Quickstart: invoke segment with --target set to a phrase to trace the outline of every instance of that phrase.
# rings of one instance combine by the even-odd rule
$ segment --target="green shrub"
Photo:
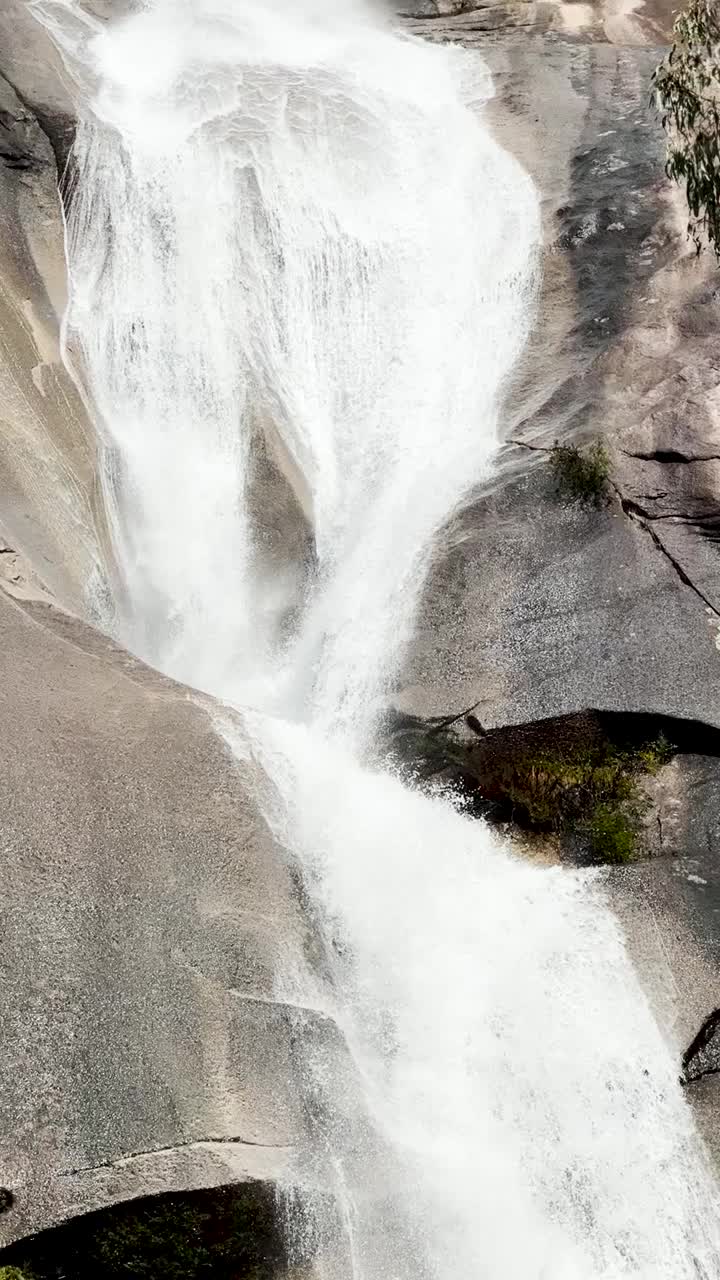
[[[562,446],[557,440],[550,451],[550,463],[560,497],[566,502],[600,506],[608,498],[609,458],[603,443],[598,440],[584,451],[572,444]]]
[[[637,844],[641,826],[641,815],[639,810],[610,802],[599,804],[588,819],[583,823],[581,829],[587,837],[592,855],[599,862],[610,864],[625,864],[633,861],[637,853]]]
[[[654,741],[645,744],[637,749],[635,756],[638,766],[641,770],[655,776],[660,769],[672,760],[674,753],[673,747],[662,732]]]
[[[137,1280],[161,1277],[165,1280],[179,1280],[205,1273],[209,1265],[204,1239],[205,1216],[197,1210],[185,1207],[175,1215],[168,1214],[167,1207],[162,1203],[157,1206],[149,1205],[136,1215],[113,1222],[98,1230],[90,1245],[90,1254],[95,1258],[99,1274],[115,1277],[125,1274]]]
[[[673,757],[673,748],[661,734],[657,739],[637,746],[623,749],[606,740],[584,746],[576,743],[567,746],[560,744],[554,749],[547,745],[533,753],[527,752],[493,762],[488,773],[495,796],[503,795],[512,808],[514,818],[521,826],[564,834],[577,833],[587,841],[591,857],[598,862],[621,863],[631,861],[636,855],[646,805],[639,783],[642,776],[655,774]]]
[[[18,1268],[14,1266],[4,1266],[0,1268],[0,1280],[34,1280],[30,1272],[26,1270]]]
[[[707,239],[720,261],[720,14],[715,0],[690,0],[686,8],[678,16],[674,25],[674,41],[671,51],[654,73],[653,84],[656,101],[662,115],[662,124],[667,136],[666,170],[669,177],[684,186],[689,210],[688,232],[699,254]]]

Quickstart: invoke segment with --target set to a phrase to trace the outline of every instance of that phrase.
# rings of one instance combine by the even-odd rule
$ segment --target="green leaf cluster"
[[[598,804],[581,828],[588,839],[592,851],[598,862],[610,864],[625,864],[633,861],[636,856],[641,814],[613,803]]]
[[[668,139],[666,171],[673,180],[684,183],[690,215],[687,231],[699,253],[707,239],[720,261],[720,9],[715,0],[691,0],[686,9],[680,13],[674,24],[674,42],[670,52],[653,74],[653,91]]]
[[[574,444],[560,444],[557,440],[550,451],[550,463],[560,497],[567,502],[588,505],[601,506],[607,496],[609,472],[609,458],[603,443],[598,440],[583,451]]]

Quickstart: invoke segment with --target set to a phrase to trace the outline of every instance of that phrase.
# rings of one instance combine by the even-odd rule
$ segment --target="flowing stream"
[[[502,392],[532,319],[532,281],[539,230],[538,199],[529,179],[493,139],[483,111],[492,83],[479,57],[406,39],[364,0],[152,0],[108,26],[71,0],[36,0],[32,8],[53,34],[76,86],[80,113],[68,223],[69,298],[64,354],[97,420],[112,569],[101,607],[108,627],[151,664],[238,707],[241,727],[225,730],[239,757],[252,756],[267,777],[267,818],[301,875],[324,961],[316,973],[278,975],[278,994],[331,1010],[347,1047],[335,1072],[308,1050],[305,1082],[320,1098],[317,1144],[341,1210],[348,1266],[356,1280],[427,1277],[439,1280],[716,1280],[720,1275],[717,1195],[677,1080],[677,1065],[656,1027],[596,880],[586,875],[528,866],[483,825],[460,816],[448,799],[420,794],[377,763],[374,732],[409,638],[436,533],[468,491],[492,474]]]

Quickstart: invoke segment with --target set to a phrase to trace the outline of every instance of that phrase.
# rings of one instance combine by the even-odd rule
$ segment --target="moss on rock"
[[[672,750],[664,738],[660,738],[623,750],[608,740],[583,743],[544,744],[535,751],[520,752],[516,757],[499,756],[494,764],[489,760],[480,782],[481,792],[491,792],[509,813],[511,820],[531,829],[578,835],[587,842],[589,854],[599,862],[629,862],[636,856],[646,806],[640,786],[642,775],[654,773],[671,758]]]
[[[633,860],[642,850],[648,806],[643,783],[672,759],[676,748],[653,717],[589,711],[523,725],[510,726],[486,732],[472,715],[449,723],[420,728],[419,722],[406,722],[395,735],[395,744],[419,778],[450,783],[463,797],[469,810],[497,824],[512,824],[529,833],[555,834],[569,853],[594,862],[621,863]]]
[[[609,459],[605,446],[599,440],[583,450],[573,444],[563,445],[556,441],[550,452],[550,464],[554,475],[559,496],[568,503],[600,506],[608,499]]]

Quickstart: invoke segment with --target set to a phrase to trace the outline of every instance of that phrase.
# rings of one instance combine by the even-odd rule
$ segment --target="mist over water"
[[[373,731],[409,638],[435,535],[463,497],[492,473],[502,393],[532,319],[532,279],[539,234],[538,198],[527,176],[496,144],[481,111],[492,85],[478,57],[403,39],[369,3],[315,0],[154,0],[121,22],[105,27],[69,0],[38,0],[32,7],[53,34],[77,86],[80,116],[68,230],[70,297],[65,324],[65,357],[93,407],[102,448],[101,474],[114,560],[108,627],[152,664],[239,707],[242,722],[223,729],[239,757],[253,756],[267,777],[266,817],[301,874],[324,959],[315,972],[278,974],[278,996],[330,1012],[348,1044],[346,1068],[309,1044],[303,1085],[317,1101],[314,1149],[301,1155],[297,1175],[319,1159],[342,1210],[345,1249],[325,1269],[374,1280],[395,1277],[495,1280],[713,1280],[720,1275],[717,1197],[676,1078],[676,1064],[654,1024],[611,914],[589,876],[527,866],[483,825],[460,816],[446,799],[420,795],[373,761]]]

